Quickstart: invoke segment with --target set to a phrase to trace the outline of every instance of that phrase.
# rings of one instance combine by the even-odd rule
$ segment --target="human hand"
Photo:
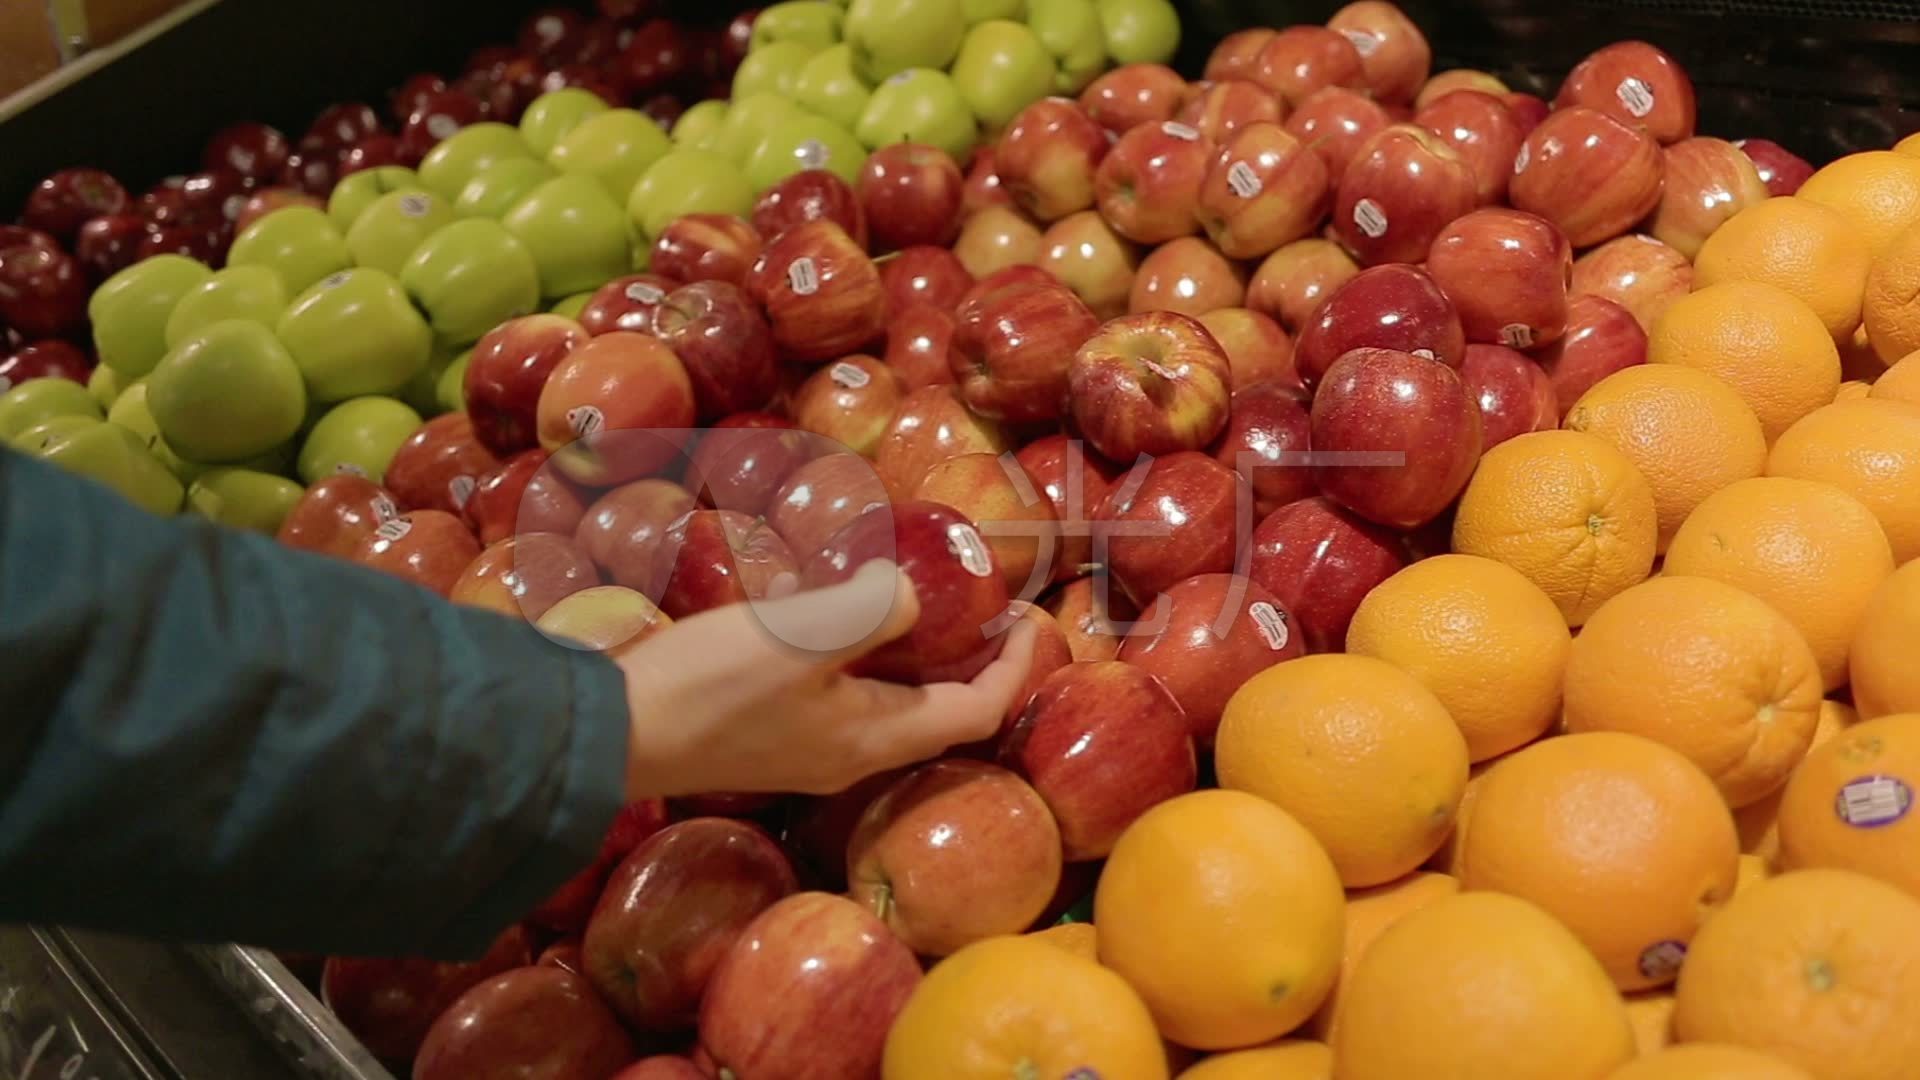
[[[724,607],[683,619],[620,655],[630,712],[628,794],[632,798],[686,795],[720,791],[831,794],[877,772],[932,757],[952,746],[992,737],[1029,670],[1034,631],[1024,620],[1009,632],[1001,655],[970,683],[944,683],[915,687],[848,676],[840,668],[849,661],[906,633],[919,615],[912,584],[893,564],[877,560],[839,585]]]

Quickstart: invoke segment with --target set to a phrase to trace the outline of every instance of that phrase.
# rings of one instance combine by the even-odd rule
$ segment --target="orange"
[[[1650,330],[1648,364],[1683,366],[1700,370],[1727,383],[1752,410],[1769,444],[1801,417],[1834,400],[1841,378],[1840,353],[1815,313],[1793,296],[1769,283],[1733,280],[1700,289],[1672,303]]]
[[[1511,567],[1479,556],[1448,554],[1415,562],[1374,588],[1361,603],[1348,630],[1346,652],[1383,659],[1409,673],[1437,697],[1465,738],[1471,761],[1484,760],[1526,744],[1544,733],[1559,716],[1565,662],[1572,638],[1558,609],[1543,591]]]
[[[1773,285],[1795,296],[1820,319],[1834,343],[1847,341],[1861,321],[1862,297],[1872,255],[1868,245],[1840,213],[1811,201],[1792,196],[1771,198],[1747,207],[1726,221],[1706,240],[1694,262],[1694,286],[1697,291],[1725,282],[1747,281]]]
[[[1853,400],[1870,396],[1872,384],[1861,380],[1849,380],[1841,383],[1836,393],[1835,401]]]
[[[1633,1028],[1638,1053],[1642,1056],[1654,1054],[1672,1043],[1672,1018],[1674,999],[1671,986],[1625,996],[1625,1003],[1629,1021]]]
[[[1896,235],[1920,220],[1920,160],[1888,150],[1875,150],[1851,154],[1837,159],[1816,171],[1796,192],[1794,197],[1831,208],[1842,215],[1875,257],[1885,252]]]
[[[1739,856],[1736,871],[1736,878],[1733,896],[1737,895],[1742,891],[1750,888],[1772,876],[1768,861],[1759,855],[1743,853]]]
[[[1871,385],[1866,395],[1873,398],[1897,400],[1920,406],[1920,351],[1906,355],[1890,365]]]
[[[1737,836],[1729,812],[1710,779],[1678,752],[1643,737],[1610,731],[1554,737],[1520,750],[1490,771],[1475,802],[1473,823],[1466,833],[1456,867],[1463,889],[1500,891],[1534,902],[1565,924],[1595,955],[1621,990],[1645,989],[1671,982],[1689,941],[1704,918],[1733,892],[1738,854]]]
[[[1866,278],[1862,302],[1862,322],[1871,350],[1882,365],[1888,365],[1920,348],[1920,224],[1903,229],[1873,261]]]
[[[1437,900],[1460,892],[1458,879],[1444,873],[1416,872],[1394,882],[1348,893],[1347,899],[1343,956],[1339,978],[1332,993],[1311,1021],[1311,1031],[1325,1038],[1336,1022],[1346,984],[1364,953],[1383,932],[1404,916]]]
[[[1762,798],[1734,811],[1734,820],[1740,836],[1743,859],[1753,857],[1769,868],[1776,862],[1779,848],[1777,822],[1780,803],[1785,791],[1785,785]],[[1809,745],[1809,753],[1855,722],[1860,718],[1853,708],[1838,702],[1826,700],[1821,702],[1813,735]]]
[[[1572,732],[1615,731],[1644,735],[1679,751],[1712,778],[1731,807],[1752,803],[1780,787],[1811,741],[1822,698],[1818,669],[1810,649],[1786,617],[1745,591],[1708,577],[1658,577],[1619,595],[1600,610],[1575,641],[1568,666],[1564,720]]]
[[[1377,940],[1356,968],[1332,1042],[1336,1080],[1601,1080],[1635,1055],[1634,1037],[1621,998],[1598,963],[1566,928],[1530,902],[1497,893],[1465,893],[1437,901],[1403,918]]]
[[[1645,579],[1651,570],[1657,544],[1657,515],[1651,487],[1628,456],[1598,437],[1574,431],[1548,431],[1521,435],[1498,445],[1483,456],[1458,505],[1452,536],[1454,551],[1491,558],[1519,571],[1551,597],[1569,626],[1580,626],[1608,598]]]
[[[1771,1056],[1741,1047],[1698,1043],[1670,1048],[1628,1064],[1610,1075],[1607,1080],[1815,1080],[1812,1074]]]
[[[1088,960],[1098,960],[1097,934],[1092,924],[1081,922],[1059,924],[1042,930],[1030,932],[1027,936],[1034,940],[1058,947],[1072,954]]]
[[[1766,461],[1767,441],[1757,416],[1732,386],[1707,372],[1675,364],[1644,364],[1623,369],[1597,383],[1571,407],[1562,426],[1602,438],[1631,459],[1652,488],[1658,523],[1657,550],[1663,552],[1686,515],[1708,495],[1734,481],[1761,475]]]
[[[937,963],[910,996],[887,1036],[882,1069],[884,1080],[1002,1080],[1010,1076],[1062,1077],[1079,1068],[1094,1072],[1104,1079],[1165,1080],[1169,1075],[1164,1047],[1144,1003],[1122,978],[1097,964],[1030,937],[1009,936],[986,939],[966,946]]]
[[[1440,847],[1422,868],[1436,873],[1451,874],[1458,858],[1458,852],[1467,829],[1472,806],[1486,773],[1500,761],[1504,759],[1505,755],[1472,764],[1469,772],[1468,781],[1456,814],[1454,827]]]
[[[1166,1038],[1200,1050],[1236,1049],[1265,1043],[1300,1026],[1325,999],[1337,974],[1341,958],[1345,900],[1333,864],[1303,825],[1267,801],[1239,791],[1207,790],[1176,797],[1148,810],[1121,835],[1101,874],[1093,905],[1102,964],[1123,976],[1142,995]]]
[[[1735,1044],[1767,1052],[1824,1080],[1891,1080],[1913,1076],[1920,1054],[1920,913],[1920,900],[1878,880],[1848,871],[1823,869],[1786,873],[1738,895],[1705,925],[1694,941],[1676,988],[1675,1031],[1679,1041]]]
[[[1901,139],[1893,148],[1895,152],[1912,156],[1920,156],[1920,133],[1915,133]]]
[[[1920,558],[1896,570],[1881,587],[1863,615],[1850,653],[1851,691],[1861,714],[1870,718],[1898,712],[1920,712],[1920,665],[1916,665],[1916,643],[1920,643]]]
[[[1920,812],[1914,811],[1915,793],[1920,790],[1920,713],[1901,713],[1857,723],[1809,754],[1788,783],[1778,815],[1781,866],[1788,870],[1818,867],[1847,869],[1879,878],[1920,898]]]
[[[1920,404],[1871,398],[1835,403],[1804,418],[1777,441],[1769,455],[1767,474],[1823,481],[1839,487],[1868,507],[1879,521],[1891,546],[1896,564],[1920,557]]]
[[[1813,651],[1826,690],[1846,684],[1848,650],[1867,605],[1896,564],[1885,534],[1872,512],[1851,495],[1830,483],[1781,477],[1758,477],[1733,483],[1702,502],[1682,525],[1667,553],[1662,573],[1671,576],[1700,576],[1720,580],[1751,593],[1788,617]]]
[[[1410,674],[1382,660],[1358,655],[1324,654],[1283,662],[1252,677],[1228,701],[1216,736],[1215,765],[1220,787],[1256,794],[1289,813],[1310,831],[1330,856],[1345,887],[1375,886],[1407,874],[1437,850],[1452,826],[1470,766],[1465,741],[1439,699]]]
[[[1332,1074],[1333,1060],[1331,1049],[1323,1043],[1304,1040],[1284,1040],[1270,1046],[1213,1056],[1180,1073],[1178,1080],[1329,1080]]]

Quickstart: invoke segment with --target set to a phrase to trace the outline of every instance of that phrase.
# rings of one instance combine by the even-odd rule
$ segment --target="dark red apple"
[[[933,465],[964,453],[981,452],[999,453],[1011,448],[1011,441],[998,423],[969,411],[954,385],[934,385],[910,392],[900,403],[874,457],[874,466],[889,495],[898,500],[906,500]]]
[[[1051,501],[1037,489],[1017,462],[1005,454],[973,453],[950,458],[930,469],[913,494],[915,500],[948,506],[975,524],[993,555],[1010,595],[1021,600],[1036,597],[1056,571],[1058,526]]]
[[[1310,438],[1315,458],[1313,473],[1322,493],[1371,521],[1403,530],[1419,527],[1442,513],[1464,488],[1480,458],[1481,436],[1478,409],[1456,370],[1394,349],[1362,348],[1346,353],[1329,369],[1314,397]]]
[[[725,281],[707,280],[680,286],[666,295],[652,312],[651,332],[680,359],[692,384],[698,418],[705,420],[764,407],[772,398],[778,385],[778,361],[772,332],[753,299],[739,286]]]
[[[404,160],[417,163],[435,146],[466,126],[486,120],[486,105],[475,95],[462,88],[454,88],[425,97],[400,127],[399,136]]]
[[[477,438],[498,455],[509,455],[538,445],[537,414],[540,395],[552,371],[575,349],[590,338],[578,323],[557,315],[539,314],[511,320],[488,332],[474,347],[463,380],[463,395]]]
[[[953,384],[953,344],[956,328],[954,316],[947,309],[924,303],[913,303],[890,312],[886,351],[882,361],[899,379],[903,390],[911,392],[925,387]]]
[[[533,622],[566,596],[601,584],[600,574],[587,554],[568,536],[557,533],[526,532],[489,544],[460,574],[447,595],[454,602]]]
[[[584,928],[611,873],[640,843],[667,826],[669,821],[666,804],[657,798],[626,803],[615,816],[604,836],[600,850],[594,861],[553,893],[527,916],[528,921],[549,930],[576,936],[572,944],[572,965],[567,968],[583,975],[580,943],[576,937]]]
[[[776,343],[792,358],[807,360],[829,359],[855,352],[880,338],[886,329],[887,301],[878,270],[859,244],[839,224],[821,218],[792,226],[771,240],[748,275],[747,287],[752,297],[764,307]]]
[[[74,243],[73,254],[85,271],[90,282],[96,285],[134,262],[146,233],[146,221],[136,215],[125,212],[91,218],[80,229]]]
[[[1363,88],[1367,83],[1362,57],[1352,41],[1337,31],[1322,26],[1294,25],[1282,29],[1266,42],[1256,60],[1251,77],[1263,86],[1282,97],[1290,107],[1297,106],[1315,91],[1328,86]]]
[[[310,134],[299,142],[278,179],[278,185],[293,188],[319,198],[328,198],[339,176],[341,157],[335,148]]]
[[[1408,564],[1406,551],[1395,533],[1364,520],[1324,498],[1311,498],[1287,504],[1263,519],[1253,533],[1249,576],[1273,595],[1293,616],[1292,624],[1311,654],[1344,650],[1348,625],[1366,593]]]
[[[1426,128],[1453,147],[1474,171],[1480,204],[1499,202],[1504,197],[1513,171],[1512,163],[1526,133],[1505,104],[1493,95],[1473,90],[1459,90],[1437,98],[1414,115],[1414,123]]]
[[[1333,204],[1333,228],[1337,238],[1365,264],[1412,263],[1424,258],[1434,239],[1449,222],[1473,209],[1479,201],[1474,170],[1452,145],[1415,124],[1393,124],[1375,133],[1358,147],[1336,186]]]
[[[853,453],[827,453],[799,467],[788,477],[765,510],[769,523],[785,540],[804,566],[840,529],[873,508],[887,505],[887,491],[871,462]]]
[[[1518,125],[1523,138],[1541,123],[1551,113],[1551,107],[1541,98],[1530,93],[1508,91],[1496,95],[1512,114]]]
[[[1054,579],[1065,581],[1085,574],[1092,558],[1092,516],[1105,499],[1119,470],[1078,440],[1059,433],[1032,441],[1017,452],[1016,460],[1037,490],[1051,505],[1060,535],[1060,544],[1055,556]]]
[[[9,326],[30,340],[60,338],[77,334],[86,323],[89,286],[78,261],[66,253],[32,245],[19,245],[0,250],[0,324]]]
[[[1752,160],[1762,180],[1773,196],[1785,196],[1794,194],[1814,170],[1811,164],[1774,141],[1763,139],[1751,138],[1738,140],[1734,143]]]
[[[1630,311],[1614,301],[1593,295],[1578,295],[1570,302],[1568,328],[1563,337],[1538,355],[1539,364],[1554,387],[1560,419],[1589,388],[1616,371],[1647,361],[1648,336]]]
[[[1685,71],[1671,55],[1644,41],[1620,41],[1605,46],[1588,55],[1570,71],[1553,103],[1556,110],[1584,107],[1602,112],[1616,121],[1645,130],[1653,138],[1666,145],[1693,136],[1697,111],[1694,85]]]
[[[1252,27],[1232,32],[1221,38],[1210,53],[1203,72],[1203,79],[1211,83],[1237,79],[1250,80],[1257,69],[1259,53],[1278,31],[1269,27]]]
[[[1139,125],[1123,134],[1100,162],[1094,177],[1095,198],[1100,212],[1118,234],[1141,244],[1156,244],[1199,231],[1200,224],[1196,216],[1202,185],[1216,152],[1215,144],[1191,127],[1171,120]]]
[[[645,590],[669,616],[677,619],[723,605],[764,598],[777,575],[794,575],[799,568],[785,540],[763,519],[733,510],[693,510],[668,524],[655,551],[651,586]]]
[[[703,433],[690,458],[685,479],[688,490],[695,493],[703,505],[755,515],[763,513],[786,478],[822,450],[816,440],[784,418],[767,413],[748,412],[728,416]]]
[[[1181,707],[1194,740],[1210,746],[1228,700],[1241,685],[1266,668],[1304,654],[1305,645],[1286,606],[1266,588],[1242,575],[1218,573],[1195,576],[1175,584],[1145,608],[1133,633],[1122,642],[1117,659],[1154,678]]]
[[[1095,199],[1095,173],[1110,147],[1107,131],[1078,104],[1068,98],[1049,97],[1033,102],[1012,119],[995,148],[995,167],[1002,186],[1020,209],[1039,222],[1047,223],[1093,206]]]
[[[1526,137],[1516,158],[1509,188],[1510,203],[1517,209],[1537,214],[1557,226],[1575,248],[1588,248],[1626,232],[1656,208],[1662,188],[1664,162],[1659,143],[1642,130],[1628,126],[1594,109],[1576,106],[1558,109]]]
[[[352,558],[361,545],[380,526],[397,517],[400,513],[397,501],[391,492],[363,476],[342,473],[324,477],[310,486],[283,520],[276,539],[292,548],[322,553],[339,558]]]
[[[1012,207],[1012,199],[1002,186],[995,167],[993,147],[989,142],[977,148],[967,169],[963,193],[963,219],[989,207]]]
[[[652,273],[685,283],[716,280],[741,286],[762,248],[761,238],[753,226],[741,218],[726,214],[696,213],[682,216],[669,223],[655,240],[649,265]]]
[[[1319,156],[1326,168],[1329,185],[1336,185],[1363,144],[1376,133],[1394,122],[1394,118],[1378,103],[1359,91],[1337,86],[1319,89],[1298,105],[1287,118],[1283,128]]]
[[[907,389],[903,379],[895,370],[874,357],[858,354],[839,359],[814,371],[793,394],[787,406],[798,428],[860,455],[872,458]]]
[[[1081,91],[1077,103],[1098,123],[1116,136],[1121,136],[1140,125],[1172,120],[1191,94],[1185,79],[1171,68],[1159,64],[1135,63],[1117,67],[1097,77]]]
[[[1486,208],[1469,213],[1448,225],[1435,239],[1427,259],[1427,271],[1456,309],[1467,342],[1503,344],[1514,349],[1527,349],[1552,343],[1565,333],[1572,273],[1571,245],[1557,228],[1539,216],[1502,208]]]
[[[363,565],[381,570],[447,597],[461,573],[481,552],[480,544],[461,519],[447,512],[428,509],[402,514],[378,524],[358,545],[350,558]]]
[[[1066,405],[1069,369],[1075,354],[1100,327],[1100,321],[1075,293],[1060,285],[1032,285],[991,291],[960,304],[950,356],[955,381],[968,408],[983,416],[1015,423],[1058,419]]]
[[[346,150],[340,158],[339,175],[343,178],[368,169],[399,165],[404,167],[408,157],[407,148],[397,136],[378,134],[362,140]]]
[[[1310,399],[1295,381],[1268,380],[1237,389],[1232,396],[1228,425],[1211,452],[1220,463],[1239,472],[1249,482],[1254,498],[1254,512],[1262,517],[1282,505],[1316,494],[1316,486],[1310,470]]]
[[[974,282],[973,277],[947,247],[918,245],[905,247],[878,264],[891,311],[896,317],[913,304],[924,303],[951,313]]]
[[[1179,581],[1194,575],[1232,570],[1240,555],[1239,539],[1252,531],[1253,499],[1245,478],[1202,452],[1179,452],[1141,463],[1115,481],[1106,500],[1095,514],[1093,561],[1102,563],[1135,603],[1141,606]]]
[[[1465,336],[1457,310],[1430,274],[1416,266],[1391,264],[1365,269],[1333,290],[1298,331],[1293,356],[1295,368],[1308,387],[1316,387],[1339,356],[1362,347],[1402,350],[1446,367],[1458,368],[1464,359]]]
[[[964,177],[950,155],[935,147],[913,143],[895,143],[875,149],[862,166],[855,191],[876,250],[891,251],[919,245],[945,246],[951,243],[958,233],[964,192]]]
[[[462,513],[484,546],[523,532],[551,532],[572,535],[587,508],[580,491],[561,476],[556,468],[547,468],[549,453],[537,447],[517,453],[480,478]]]
[[[1125,632],[1137,616],[1137,608],[1100,567],[1087,575],[1068,581],[1047,600],[1045,607],[1065,637],[1073,663],[1116,659]]]
[[[604,284],[594,292],[579,314],[579,324],[589,335],[596,336],[615,331],[652,333],[654,313],[669,293],[681,286],[679,281],[654,273],[638,273],[617,278]]]
[[[618,57],[609,62],[608,68],[616,83],[625,87],[631,97],[638,100],[688,78],[694,63],[693,46],[688,35],[677,22],[662,18],[653,18],[635,28],[631,38]]]
[[[439,75],[427,72],[421,72],[407,78],[390,96],[390,114],[396,123],[402,123],[431,96],[447,89],[448,82]]]
[[[643,479],[612,489],[595,501],[581,518],[574,537],[613,583],[643,592],[652,586],[654,557],[670,524],[696,507],[695,497],[680,485],[664,479]]]
[[[557,1080],[598,1080],[631,1062],[637,1054],[634,1042],[583,977],[556,967],[529,966],[491,978],[462,995],[428,1032],[413,1066],[413,1080],[522,1080],[531,1076]]]
[[[291,152],[291,147],[285,135],[270,126],[257,123],[242,123],[223,129],[210,138],[203,151],[202,168],[210,172],[229,172],[241,178],[248,187],[269,183],[280,175]]]
[[[397,449],[384,474],[384,483],[406,510],[433,509],[459,515],[476,490],[480,479],[499,469],[502,462],[476,438],[472,422],[465,412],[444,414],[427,421]]]
[[[1205,447],[1224,429],[1229,409],[1231,370],[1224,352],[1208,331],[1196,319],[1165,311],[1130,315],[1110,321],[1079,348],[1069,369],[1069,398],[1074,425],[1101,454],[1116,462],[1129,463],[1141,455],[1157,455]]]
[[[57,172],[40,181],[28,196],[21,214],[22,224],[48,234],[63,245],[71,245],[83,225],[94,218],[125,213],[131,208],[131,199],[127,191],[113,176],[99,169],[85,168],[69,168]]]
[[[58,377],[85,384],[93,368],[93,362],[82,349],[68,342],[56,340],[46,340],[29,344],[0,359],[0,395],[20,384],[36,378]]]
[[[562,938],[543,949],[536,960],[536,965],[558,968],[584,978],[584,965],[578,935]],[[595,886],[595,896],[597,896],[598,882]],[[589,907],[593,897],[589,897]]]
[[[839,226],[864,252],[868,241],[868,226],[860,199],[851,186],[836,174],[825,169],[809,169],[790,174],[761,194],[754,207],[751,218],[753,226],[766,243],[771,244],[792,228],[815,221],[829,221]]]
[[[403,1064],[413,1058],[437,1018],[468,990],[498,975],[533,963],[530,938],[522,926],[514,924],[493,941],[480,959],[469,963],[446,963],[420,958],[371,958],[331,957],[325,962],[320,985],[322,999],[338,1018],[377,1058]]]
[[[1460,375],[1477,404],[1481,415],[1482,452],[1519,434],[1557,428],[1561,413],[1554,383],[1541,366],[1530,357],[1503,345],[1470,344]]]
[[[382,130],[378,115],[370,105],[356,101],[328,106],[319,113],[308,130],[307,137],[313,139],[321,148],[338,152]]]

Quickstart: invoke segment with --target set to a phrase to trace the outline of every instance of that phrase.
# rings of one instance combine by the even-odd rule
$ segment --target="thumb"
[[[800,593],[777,587],[771,597],[721,608],[686,621],[686,627],[704,623],[718,664],[759,685],[783,685],[820,669],[844,664],[906,634],[915,624],[920,610],[911,580],[890,560],[874,560],[863,565],[845,582]]]

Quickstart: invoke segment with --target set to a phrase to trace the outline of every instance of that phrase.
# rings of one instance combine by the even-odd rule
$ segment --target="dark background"
[[[206,135],[235,120],[265,120],[296,136],[324,104],[353,99],[382,103],[388,90],[415,71],[451,72],[478,45],[507,41],[538,0],[229,0],[0,126],[0,218],[5,218],[36,180],[59,167],[89,163],[107,168],[138,191],[165,174],[191,170]],[[1400,0],[1435,45],[1435,69],[1464,65],[1492,70],[1514,86],[1550,96],[1562,75],[1587,51],[1620,38],[1644,38],[1676,54],[1698,84],[1703,134],[1773,138],[1818,164],[1851,150],[1882,147],[1920,127],[1920,0]],[[1341,0],[1178,0],[1186,25],[1179,67],[1195,75],[1218,37],[1239,27],[1325,21]],[[744,6],[739,0],[680,1],[677,17],[712,22]]]

